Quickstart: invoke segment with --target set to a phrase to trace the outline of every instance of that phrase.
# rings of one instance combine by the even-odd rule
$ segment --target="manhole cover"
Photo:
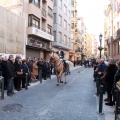
[[[19,111],[22,107],[22,105],[20,104],[9,104],[3,107],[3,111],[10,111],[8,112]]]

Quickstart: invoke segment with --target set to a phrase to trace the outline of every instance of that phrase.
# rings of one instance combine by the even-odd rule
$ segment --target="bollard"
[[[28,88],[28,78],[26,73],[26,83],[25,90],[29,89]]]
[[[1,99],[4,99],[4,77],[2,77],[2,86],[1,95]]]
[[[97,91],[96,95],[99,96],[100,90],[100,79],[98,78],[97,77],[96,82]]]
[[[103,99],[104,87],[103,85],[100,85],[100,89],[99,102],[99,112],[97,113],[102,114],[103,114]]]

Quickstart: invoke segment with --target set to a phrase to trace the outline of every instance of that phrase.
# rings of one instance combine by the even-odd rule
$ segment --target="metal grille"
[[[21,110],[22,107],[24,107],[20,104],[9,104],[3,107],[3,111],[7,111],[12,112]]]

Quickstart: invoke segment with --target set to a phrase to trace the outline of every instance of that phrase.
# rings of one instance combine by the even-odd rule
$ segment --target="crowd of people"
[[[120,61],[112,59],[108,61],[100,60],[96,61],[94,64],[94,79],[95,77],[94,81],[96,81],[96,78],[99,78],[100,79],[100,83],[104,86],[105,90],[107,93],[107,98],[104,99],[105,103],[106,101],[105,105],[110,106],[116,105],[115,104],[116,98],[115,93],[116,87],[115,87],[117,82],[120,80]]]
[[[51,74],[53,70],[53,65],[48,63],[50,62],[42,59],[37,59],[35,56],[34,59],[31,59],[30,57],[26,59],[21,59],[20,55],[19,57],[18,55],[15,59],[13,55],[9,55],[9,58],[5,57],[7,56],[1,56],[0,54],[0,76],[4,77],[4,89],[7,90],[7,95],[10,96],[11,96],[16,93],[14,91],[15,88],[18,92],[19,91],[23,88],[25,88],[26,84],[26,77],[28,81],[28,84],[26,85],[30,86],[30,83],[39,80],[41,83],[42,81],[42,79],[47,80],[49,78],[51,78]]]

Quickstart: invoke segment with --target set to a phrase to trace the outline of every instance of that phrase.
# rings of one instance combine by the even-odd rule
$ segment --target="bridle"
[[[57,66],[55,66],[56,68],[60,66],[61,62],[61,60],[59,59],[57,60],[56,60],[52,63],[56,64],[55,63],[57,64],[59,62],[56,62],[60,60],[60,64]],[[54,58],[54,53],[53,56]]]

